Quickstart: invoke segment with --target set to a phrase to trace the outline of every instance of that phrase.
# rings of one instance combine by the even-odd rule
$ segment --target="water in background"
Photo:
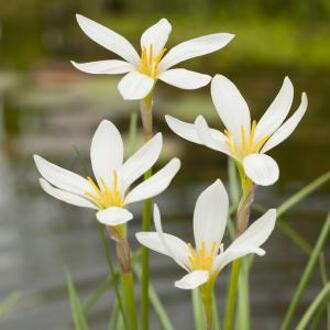
[[[94,131],[101,119],[111,119],[123,132],[127,132],[130,112],[138,111],[138,103],[122,101],[117,90],[118,78],[92,77],[77,73],[67,63],[70,58],[90,60],[105,58],[108,54],[89,42],[72,22],[73,12],[93,12],[91,8],[68,8],[49,0],[48,7],[34,16],[31,7],[43,1],[25,2],[23,7],[8,6],[7,10],[1,10],[3,17],[0,39],[5,47],[1,48],[0,93],[0,132],[1,136],[0,165],[1,184],[0,201],[0,300],[15,290],[24,295],[0,322],[2,330],[33,329],[65,330],[71,328],[71,318],[63,272],[64,265],[71,271],[82,298],[86,298],[108,273],[101,246],[96,233],[94,212],[74,207],[55,200],[42,192],[38,184],[38,175],[32,160],[32,154],[37,153],[72,170],[83,173],[76,156],[75,147],[88,160],[89,144]],[[329,170],[330,118],[328,109],[330,84],[329,77],[329,45],[324,41],[327,34],[321,19],[306,33],[305,25],[297,29],[292,20],[268,17],[259,23],[252,17],[243,22],[230,13],[224,21],[213,20],[206,24],[196,18],[205,9],[198,0],[199,5],[193,15],[194,23],[183,17],[176,21],[175,28],[181,29],[179,35],[173,35],[172,43],[200,34],[212,32],[219,29],[237,33],[241,39],[217,55],[193,60],[186,67],[210,73],[221,72],[233,80],[247,99],[254,117],[259,118],[275,96],[285,74],[289,74],[295,86],[294,108],[299,104],[300,94],[304,89],[309,97],[309,108],[305,117],[292,136],[271,153],[281,167],[281,179],[272,187],[257,190],[256,201],[266,207],[274,207],[318,176]],[[192,240],[191,218],[195,201],[199,193],[218,176],[227,181],[225,156],[183,140],[171,133],[164,123],[164,114],[171,114],[181,119],[192,121],[201,112],[213,127],[222,128],[210,99],[208,87],[198,91],[182,91],[159,83],[156,97],[155,130],[165,132],[165,144],[160,164],[175,155],[182,159],[182,168],[169,189],[156,199],[163,211],[163,220],[166,231],[177,234],[185,240]],[[253,329],[277,329],[306,262],[307,257],[277,230],[265,246],[267,256],[256,259],[251,276],[251,289]],[[174,288],[173,281],[184,275],[170,259],[151,252],[152,280],[176,328],[181,330],[192,329],[193,319],[190,303],[190,293]],[[313,245],[329,208],[330,187],[326,186],[289,212],[286,220]],[[114,297],[110,288],[88,314],[92,330],[105,329]],[[113,16],[110,20],[122,25],[120,31],[135,35],[136,26],[149,25],[145,21]],[[320,288],[319,274],[315,273],[312,284],[308,286],[299,310],[300,316]],[[219,278],[216,294],[223,310],[228,269]],[[137,246],[133,234],[140,229],[140,207],[133,205],[134,213],[139,214],[129,226],[131,244]],[[314,22],[318,11],[313,11],[303,23]],[[156,316],[152,315],[152,330],[160,329]],[[296,5],[295,12],[302,16],[303,10]],[[135,148],[142,144],[140,133]],[[269,43],[260,43],[268,38],[273,40]],[[192,24],[200,27],[192,32]],[[111,1],[113,7],[121,1]],[[22,31],[28,34],[22,38]]]

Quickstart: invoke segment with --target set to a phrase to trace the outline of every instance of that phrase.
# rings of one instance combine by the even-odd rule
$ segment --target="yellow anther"
[[[153,78],[156,78],[159,72],[158,71],[158,67],[161,60],[163,56],[166,51],[166,48],[163,48],[158,54],[154,54],[153,44],[150,44],[148,48],[144,47],[142,48],[141,53],[141,59],[139,69],[140,72]]]
[[[188,243],[189,253],[190,253],[188,258],[190,265],[191,270],[206,270],[211,271],[212,269],[214,260],[217,253],[217,243],[213,242],[209,251],[207,250],[205,242],[202,242],[199,248],[200,249],[194,249],[190,243]]]
[[[106,182],[101,176],[100,181],[100,187],[94,182],[92,178],[86,177],[91,186],[94,192],[89,191],[84,193],[85,197],[93,203],[100,209],[104,209],[112,206],[116,206],[121,207],[123,204],[123,200],[120,192],[118,188],[118,174],[114,169],[113,173],[113,185],[112,190]]]
[[[266,141],[267,141],[270,136],[266,135],[255,141],[255,135],[257,123],[253,119],[251,127],[250,134],[248,135],[243,125],[240,126],[240,144],[236,144],[231,133],[225,129],[224,134],[226,138],[225,142],[233,156],[240,160],[244,159],[248,155],[254,153],[258,153]]]

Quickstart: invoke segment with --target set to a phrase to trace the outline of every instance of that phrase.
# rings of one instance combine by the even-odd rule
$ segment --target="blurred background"
[[[116,57],[88,39],[78,27],[74,15],[79,12],[126,36],[138,48],[141,32],[162,17],[168,18],[174,27],[167,47],[188,39],[215,32],[228,32],[236,34],[236,38],[225,48],[215,53],[185,62],[183,67],[211,74],[222,73],[234,81],[248,102],[254,118],[258,119],[276,95],[286,74],[292,79],[296,91],[294,107],[299,104],[301,91],[306,91],[309,98],[309,107],[304,119],[291,137],[271,153],[281,167],[281,178],[274,186],[257,190],[256,201],[267,207],[276,207],[290,195],[329,169],[330,152],[330,96],[330,2],[326,0],[237,1],[223,0],[140,1],[118,0],[1,0],[0,5],[0,132],[1,136],[0,163],[1,188],[0,197],[0,301],[14,292],[9,301],[0,307],[0,326],[2,330],[71,329],[71,318],[63,272],[64,264],[71,271],[83,300],[107,274],[104,256],[96,233],[94,214],[57,201],[43,193],[38,185],[38,176],[32,160],[32,153],[38,153],[57,163],[82,173],[74,148],[78,149],[87,161],[90,139],[100,120],[108,117],[127,133],[130,113],[138,111],[138,102],[123,102],[117,90],[118,77],[85,75],[70,66],[69,60],[84,61],[107,59]],[[175,137],[165,125],[164,114],[171,114],[181,119],[192,121],[200,112],[207,117],[211,126],[221,128],[221,124],[212,105],[208,87],[195,91],[183,91],[159,82],[157,88],[155,115],[155,131],[164,131],[166,143],[162,162],[174,155],[182,157],[183,166],[171,187],[157,200],[164,213],[164,226],[168,232],[176,233],[186,240],[191,239],[191,215],[196,198],[203,188],[218,176],[227,182],[227,161],[225,156]],[[267,257],[256,259],[251,277],[252,313],[253,329],[277,329],[306,262],[306,256],[278,230],[266,245]],[[189,293],[175,289],[172,282],[182,274],[170,259],[152,254],[152,278],[177,330],[192,329],[192,316]],[[309,197],[287,215],[287,221],[313,245],[329,208],[330,185]],[[91,329],[106,329],[113,295],[110,289],[88,313]],[[320,281],[317,273],[306,293],[298,314],[303,312],[320,287]],[[221,275],[217,295],[223,307],[228,270]],[[132,244],[136,245],[133,234],[139,227],[140,219],[138,216],[130,226]],[[161,329],[153,314],[152,329]],[[136,148],[142,143],[137,139]],[[139,214],[139,206],[133,209]]]

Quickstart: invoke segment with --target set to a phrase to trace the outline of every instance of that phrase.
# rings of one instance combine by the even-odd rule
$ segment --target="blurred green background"
[[[0,329],[70,329],[70,314],[67,303],[62,267],[65,263],[71,269],[83,297],[87,296],[106,273],[102,252],[95,233],[93,213],[60,203],[42,193],[37,182],[38,177],[31,158],[32,153],[39,153],[57,163],[82,172],[72,147],[77,147],[87,160],[90,139],[99,121],[104,118],[112,119],[123,131],[127,131],[130,112],[138,111],[138,102],[124,102],[117,91],[118,76],[87,76],[71,67],[69,60],[89,61],[116,57],[88,39],[78,27],[74,14],[80,13],[101,23],[124,35],[138,48],[141,32],[165,16],[174,26],[167,47],[188,39],[215,32],[228,32],[236,34],[236,38],[225,48],[213,54],[186,61],[183,67],[210,74],[221,73],[233,80],[247,100],[254,118],[260,117],[277,93],[286,74],[290,77],[295,87],[295,108],[299,103],[301,91],[307,91],[309,107],[304,119],[290,138],[271,153],[281,167],[281,178],[275,186],[258,190],[256,200],[268,207],[277,206],[288,196],[330,168],[330,116],[329,112],[330,68],[330,2],[326,0],[215,1],[189,0],[174,1],[68,0],[1,0],[0,5],[0,132],[1,136],[0,251],[0,299],[17,290],[24,295],[4,316],[0,316]],[[216,177],[226,180],[226,157],[203,147],[193,145],[174,136],[165,125],[163,115],[169,113],[190,122],[200,113],[207,117],[211,126],[222,128],[211,101],[208,87],[195,91],[184,91],[158,82],[155,111],[155,130],[162,130],[166,136],[163,160],[176,154],[182,158],[183,166],[172,187],[158,199],[168,218],[165,226],[169,232],[178,232],[183,238],[191,236],[190,219],[195,200],[199,192]],[[305,262],[305,256],[282,235],[275,233],[267,246],[268,256],[257,260],[251,281],[253,329],[277,329]],[[178,329],[191,329],[192,325],[186,319],[190,313],[189,294],[175,290],[172,281],[180,275],[174,264],[153,255],[153,279]],[[312,243],[329,209],[330,190],[328,185],[309,198],[289,215],[288,221]],[[92,311],[90,318],[93,329],[104,329],[112,296],[105,295]],[[317,275],[303,303],[301,313],[319,289]],[[223,295],[227,278],[225,273],[217,292]],[[139,227],[138,219],[130,228],[132,235]],[[160,327],[153,317],[153,330]]]

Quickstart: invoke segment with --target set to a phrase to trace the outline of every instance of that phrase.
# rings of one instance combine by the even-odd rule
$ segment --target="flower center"
[[[140,72],[153,78],[156,78],[159,72],[158,71],[158,67],[161,60],[163,56],[166,51],[166,48],[163,48],[158,54],[154,54],[153,50],[153,46],[151,43],[148,48],[143,46],[141,54],[141,60],[140,64],[139,69]]]
[[[192,271],[195,270],[205,270],[211,272],[213,266],[214,260],[219,250],[223,252],[223,244],[218,245],[215,241],[211,244],[211,248],[207,251],[205,242],[202,242],[202,243],[198,250],[196,247],[195,250],[189,242],[188,246],[190,254],[189,254],[188,258],[190,265],[189,265]]]
[[[100,209],[105,209],[114,206],[123,207],[123,200],[119,190],[118,189],[118,175],[116,170],[113,170],[112,175],[113,173],[113,185],[112,190],[101,176],[100,180],[101,186],[100,188],[91,177],[86,177],[91,186],[93,190],[92,192],[89,191],[84,193],[84,196],[97,206]]]
[[[243,125],[240,126],[240,135],[241,137],[240,144],[236,144],[231,133],[227,130],[224,130],[224,134],[225,134],[227,138],[225,142],[229,148],[233,156],[239,159],[239,160],[243,160],[247,155],[254,153],[258,153],[263,145],[268,140],[269,136],[267,134],[256,141],[255,140],[256,121],[253,120],[249,136],[245,131],[245,129]]]

